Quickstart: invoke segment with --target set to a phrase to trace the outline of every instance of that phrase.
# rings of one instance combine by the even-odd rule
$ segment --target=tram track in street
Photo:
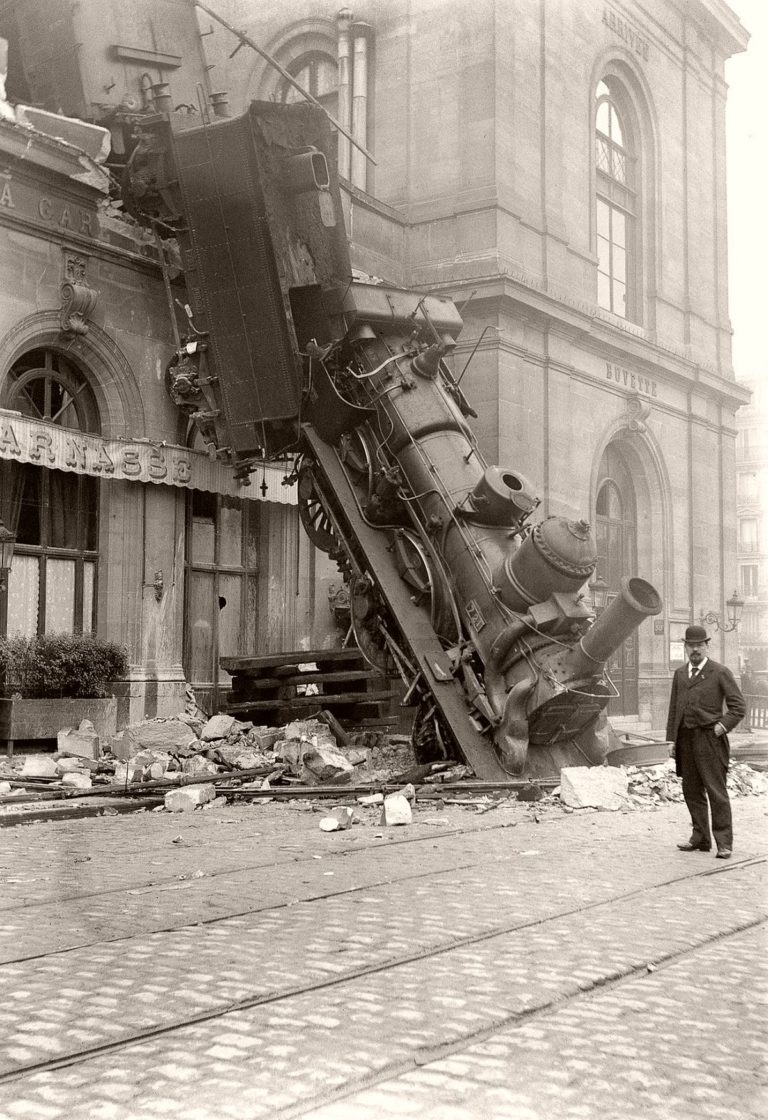
[[[295,905],[329,900],[385,887],[398,882],[408,883],[482,866],[486,860],[484,854],[470,861],[454,864],[443,870],[430,868],[409,874],[385,877],[338,890],[331,889],[259,907],[250,907],[207,918],[202,918],[192,923],[186,921],[142,931],[144,935],[172,933],[190,926],[208,927],[256,914],[287,909]],[[178,876],[157,880],[143,885],[80,893],[0,907],[0,920],[5,914],[24,913],[48,906],[62,906],[115,896],[158,893],[180,887]],[[474,834],[491,833],[515,827],[516,822],[505,822],[476,829],[454,828],[422,836],[392,839],[385,844],[363,843],[338,851],[325,853],[326,860],[349,859],[355,856],[390,851],[397,846],[410,846]],[[211,880],[264,871],[274,871],[276,867],[314,866],[317,856],[310,855],[275,861],[266,861],[207,873],[201,883],[207,887]],[[125,934],[62,946],[56,949],[0,960],[0,975],[4,966],[26,963],[84,949],[95,944],[112,944],[126,940]],[[694,876],[687,874],[671,878],[658,886],[668,885],[702,875],[714,875],[764,862],[768,857],[754,857],[716,866],[707,871],[697,871]],[[184,885],[193,886],[198,880],[186,879]],[[507,858],[512,861],[515,857],[512,853]]]
[[[515,922],[487,929],[479,933],[390,958],[371,965],[349,969],[342,974],[264,994],[258,994],[169,1021],[48,1059],[28,1063],[0,1073],[0,1086],[44,1073],[88,1062],[101,1056],[118,1053],[138,1043],[171,1036],[187,1028],[224,1019],[228,1016],[325,992],[415,964],[427,963],[463,950],[478,948],[496,939],[525,933],[530,930],[552,927],[554,923],[600,911],[606,912],[631,900],[647,899],[665,889],[706,877],[730,876],[766,864],[768,857],[754,857],[733,861],[726,866],[681,875],[526,922]],[[610,970],[571,993],[557,994],[533,1009],[507,1015],[440,1048],[441,1053],[452,1052],[536,1014],[542,1014],[567,1001],[580,998],[605,987],[630,981],[648,971],[661,969],[718,941],[764,925],[768,917],[764,913],[706,937],[697,943],[658,954],[653,960],[642,960],[628,968]],[[431,1052],[411,1057],[409,1062],[379,1071],[376,1080],[398,1075],[404,1069],[413,1068],[432,1059]],[[299,1115],[309,1107],[305,1105],[285,1115]],[[377,889],[370,883],[358,890]],[[322,895],[305,902],[320,900],[328,896]],[[358,1087],[370,1083],[364,1079]]]

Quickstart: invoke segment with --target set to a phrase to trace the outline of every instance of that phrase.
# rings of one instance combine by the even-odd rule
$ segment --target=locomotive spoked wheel
[[[398,670],[387,645],[380,623],[386,616],[385,609],[379,599],[372,581],[365,575],[353,576],[350,587],[350,618],[354,637],[362,654],[372,667],[387,677],[394,677],[398,675]]]
[[[421,696],[414,718],[412,733],[413,748],[416,761],[420,764],[424,764],[456,757],[456,752],[441,715],[433,698],[429,694]]]
[[[303,465],[299,471],[298,482],[298,505],[301,522],[311,542],[324,553],[331,554],[340,549],[341,544],[334,531],[332,523],[321,498],[313,470],[310,465]]]
[[[372,491],[374,474],[373,456],[368,440],[363,432],[358,428],[341,436],[339,444],[339,457],[351,475],[355,484],[364,491],[366,502]]]
[[[422,541],[416,533],[407,529],[398,529],[395,534],[395,557],[401,577],[413,591],[412,599],[416,605],[420,606],[429,612],[432,629],[442,638],[451,642],[456,641],[457,633],[454,612],[452,608],[452,593],[443,572],[437,568]]]

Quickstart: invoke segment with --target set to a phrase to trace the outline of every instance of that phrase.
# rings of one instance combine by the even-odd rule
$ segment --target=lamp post
[[[732,596],[726,602],[726,606],[728,625],[722,624],[718,612],[710,611],[701,614],[700,619],[702,625],[706,623],[713,626],[718,630],[725,633],[737,630],[740,624],[744,605],[744,601],[735,589]]]
[[[7,603],[8,581],[16,539],[15,535],[0,519],[0,636],[5,636],[7,625]]]
[[[606,605],[609,586],[605,579],[596,573],[588,585],[590,591],[592,595],[592,601],[596,618]]]
[[[7,629],[8,580],[16,540],[15,536],[0,519],[0,638],[5,637]],[[0,669],[0,695],[4,695],[6,687],[6,671],[4,663]]]

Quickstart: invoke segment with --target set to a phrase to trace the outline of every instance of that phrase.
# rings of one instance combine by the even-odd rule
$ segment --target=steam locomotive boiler
[[[357,644],[372,666],[406,682],[406,702],[416,705],[414,741],[419,757],[462,756],[482,779],[550,775],[566,764],[602,764],[609,746],[605,708],[615,691],[606,672],[607,659],[644,619],[662,609],[656,589],[636,575],[624,578],[620,594],[595,621],[581,590],[596,568],[596,544],[586,520],[556,517],[534,520],[539,501],[531,483],[515,466],[488,465],[469,424],[475,413],[451,370],[451,355],[463,323],[453,302],[352,277],[329,131],[322,113],[312,106],[253,103],[243,116],[179,132],[162,114],[150,121],[128,167],[127,196],[135,214],[174,230],[180,242],[193,328],[168,367],[171,397],[194,418],[209,441],[243,474],[265,457],[289,457],[303,525],[313,544],[335,558],[349,587],[351,624]]]

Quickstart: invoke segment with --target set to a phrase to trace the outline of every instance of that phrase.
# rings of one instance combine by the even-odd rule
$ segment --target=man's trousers
[[[726,783],[729,755],[728,741],[725,736],[717,737],[712,729],[680,727],[675,752],[682,778],[683,793],[692,821],[691,843],[704,848],[712,846],[712,833],[718,848],[732,848],[733,841],[731,808]]]

